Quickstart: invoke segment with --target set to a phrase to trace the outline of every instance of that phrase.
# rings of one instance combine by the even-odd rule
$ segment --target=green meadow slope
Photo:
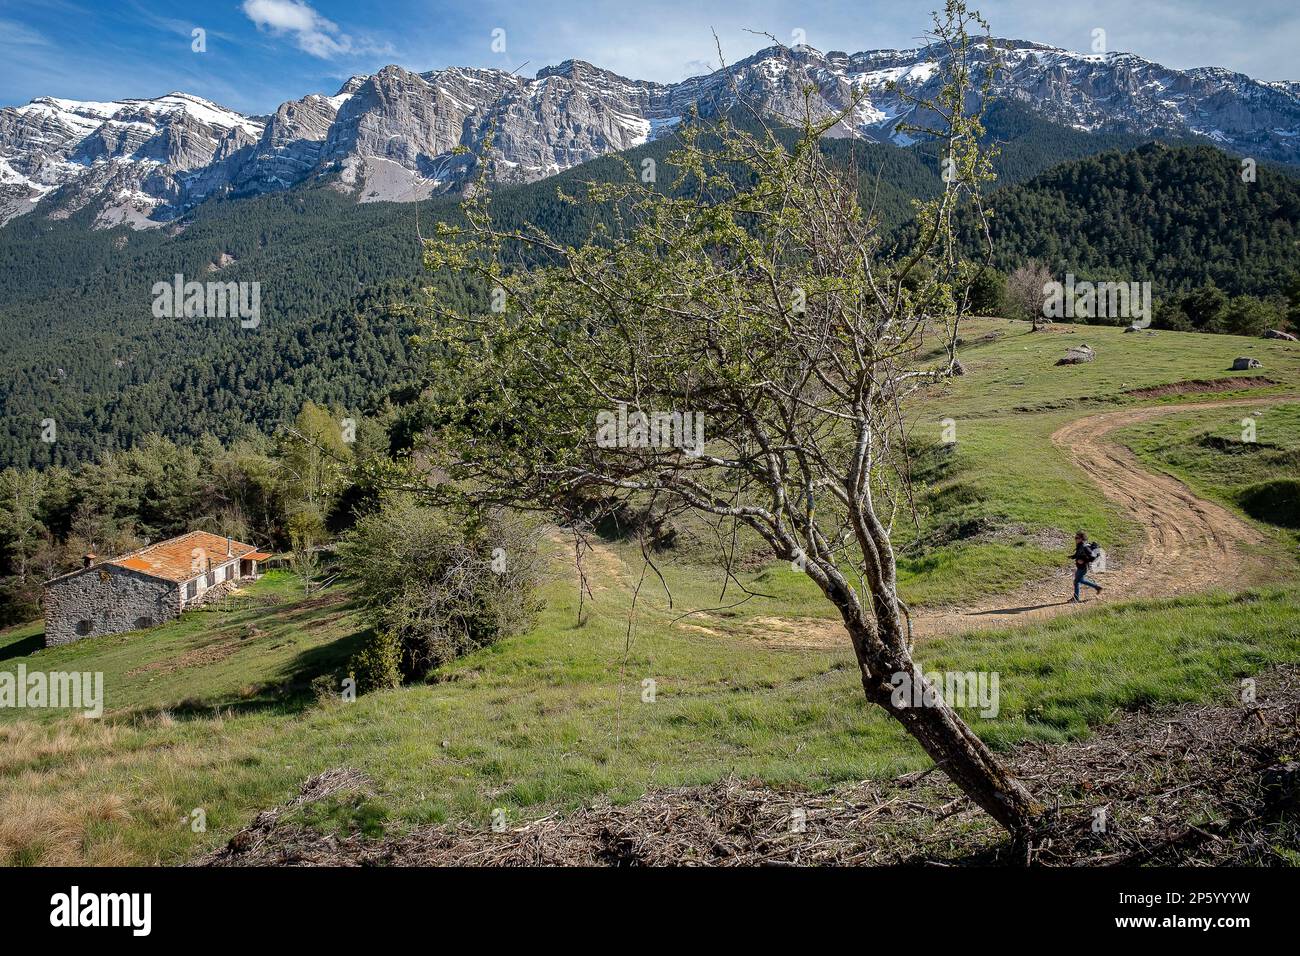
[[[38,622],[0,633],[0,670],[100,670],[105,676],[107,714],[96,722],[61,712],[0,710],[0,864],[174,862],[219,845],[261,809],[287,800],[307,777],[331,767],[354,766],[375,780],[374,796],[327,801],[311,811],[313,825],[378,833],[434,820],[486,827],[496,807],[517,821],[605,797],[627,801],[654,787],[711,782],[731,772],[770,784],[817,788],[924,767],[928,758],[885,715],[865,706],[847,645],[802,638],[795,622],[830,618],[829,610],[801,576],[782,563],[750,565],[741,577],[758,596],[743,602],[697,549],[659,555],[672,603],[633,547],[611,541],[588,558],[593,594],[579,625],[576,581],[559,544],[542,617],[533,632],[456,661],[432,683],[339,701],[333,675],[365,638],[365,624],[344,583],[308,599],[287,573],[269,574],[225,608],[195,611],[161,628],[43,650]],[[920,526],[900,535],[904,593],[919,607],[969,603],[1014,589],[1062,566],[1061,536],[1081,524],[1122,554],[1143,532],[1050,438],[1063,424],[1108,408],[1256,397],[1259,448],[1240,448],[1241,407],[1175,412],[1116,433],[1147,467],[1173,475],[1258,528],[1272,578],[1251,590],[1111,604],[1027,626],[921,639],[917,652],[926,669],[999,672],[1002,709],[995,719],[969,715],[978,732],[998,747],[1079,736],[1123,709],[1227,697],[1237,680],[1277,663],[1300,661],[1300,592],[1295,582],[1296,532],[1246,511],[1242,489],[1283,476],[1300,450],[1300,415],[1280,398],[1300,392],[1300,345],[1187,333],[1124,334],[1118,329],[1064,327],[1034,334],[1022,323],[980,319],[966,328],[965,374],[916,404],[914,439],[919,450],[940,440],[945,419],[956,427],[956,449],[923,457]],[[1066,346],[1081,340],[1098,350],[1091,366],[1054,366]],[[1264,368],[1245,374],[1226,371],[1235,355],[1254,355]],[[194,810],[202,810],[207,827],[196,833]]]

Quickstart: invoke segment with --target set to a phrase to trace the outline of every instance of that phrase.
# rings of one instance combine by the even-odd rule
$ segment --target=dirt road
[[[1220,587],[1228,589],[1244,586],[1268,570],[1267,561],[1251,551],[1265,539],[1257,529],[1221,506],[1200,498],[1177,479],[1148,471],[1128,449],[1106,438],[1116,429],[1169,414],[1211,408],[1266,405],[1300,400],[1295,397],[1272,397],[1121,409],[1076,419],[1054,432],[1051,440],[1100,485],[1102,491],[1144,529],[1144,537],[1135,550],[1108,557],[1108,571],[1095,576],[1105,593],[1098,599],[1086,588],[1084,604],[1067,603],[1072,591],[1071,566],[1064,554],[1061,573],[966,608],[918,608],[912,616],[917,640],[941,634],[1019,624],[1091,607],[1091,600],[1115,601],[1184,594]],[[842,627],[830,620],[769,617],[748,622],[765,633],[753,635],[778,647],[819,647],[846,641]]]
[[[1267,567],[1249,548],[1265,540],[1256,528],[1219,505],[1201,498],[1171,476],[1149,472],[1131,451],[1107,438],[1113,430],[1173,413],[1221,407],[1260,405],[1296,400],[1271,398],[1209,402],[1122,409],[1076,419],[1052,433],[1052,441],[1143,529],[1145,535],[1135,551],[1108,558],[1109,570],[1095,576],[1105,589],[1101,600],[1121,600],[1192,593],[1218,587],[1243,587]],[[1061,574],[970,608],[920,611],[915,624],[918,636],[1006,624],[1013,621],[1042,618],[1088,606],[1065,603],[1072,590],[1071,570],[1065,560]]]

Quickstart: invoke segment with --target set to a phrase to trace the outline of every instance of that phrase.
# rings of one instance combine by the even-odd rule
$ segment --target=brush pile
[[[281,810],[264,812],[225,847],[199,862],[206,865],[708,866],[917,865],[1275,865],[1299,860],[1300,827],[1300,669],[1287,666],[1260,678],[1252,700],[1120,714],[1084,742],[1022,745],[1006,758],[1045,809],[1040,830],[1028,841],[1012,842],[943,776],[932,769],[887,781],[870,781],[820,794],[768,788],[729,778],[710,786],[657,790],[622,806],[606,802],[495,831],[488,828],[428,826],[374,840],[361,834],[325,835],[293,821],[293,809],[341,793],[363,798],[371,785],[357,771],[333,770],[307,781],[301,795]]]

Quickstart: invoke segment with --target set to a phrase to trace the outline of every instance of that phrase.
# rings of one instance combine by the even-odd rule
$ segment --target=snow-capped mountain
[[[124,221],[147,226],[150,214],[168,214],[198,197],[192,183],[204,179],[208,171],[261,139],[264,123],[189,94],[172,93],[150,100],[126,100],[118,102],[85,102],[43,97],[15,109],[0,109],[0,219],[5,220],[29,211],[45,197],[53,198],[50,215],[66,216],[93,202],[98,203],[97,222],[106,226]]]
[[[364,200],[408,201],[461,186],[473,170],[489,129],[494,129],[495,175],[502,182],[538,180],[603,154],[642,144],[668,131],[695,107],[707,116],[741,99],[767,112],[796,118],[804,112],[806,88],[815,114],[841,112],[863,90],[867,97],[829,134],[908,146],[913,138],[896,127],[914,118],[903,94],[932,96],[941,84],[942,51],[937,47],[847,53],[772,47],[708,75],[669,85],[629,79],[574,59],[527,78],[487,69],[453,68],[419,74],[391,65],[370,76],[354,76],[333,96],[313,94],[283,104],[269,117],[248,117],[186,93],[105,103],[40,98],[25,106],[0,109],[0,223],[38,208],[55,217],[90,206],[100,227],[123,222],[140,227],[168,222],[211,196],[256,194],[286,188],[322,175]],[[1171,136],[1199,135],[1256,158],[1300,164],[1300,82],[1263,82],[1216,67],[1176,71],[1127,53],[1084,55],[1025,41],[999,40],[1004,66],[995,85],[999,96],[1022,103],[1050,120],[1084,130]]]

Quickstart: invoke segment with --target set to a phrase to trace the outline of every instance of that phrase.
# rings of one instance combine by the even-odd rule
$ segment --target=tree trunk
[[[851,632],[867,700],[883,707],[917,740],[936,763],[965,793],[1013,835],[1021,835],[1031,828],[1039,809],[1026,789],[1006,769],[958,714],[936,692],[924,695],[928,702],[921,706],[899,706],[891,679],[895,673],[905,673],[926,692],[933,688],[915,666],[906,650],[899,644],[889,651],[873,653],[871,645],[877,643],[865,635]]]
[[[955,711],[940,699],[932,706],[899,708],[891,704],[888,708],[948,776],[973,800],[1013,835],[1024,833],[1032,826],[1037,810],[1028,791],[1013,777]]]

